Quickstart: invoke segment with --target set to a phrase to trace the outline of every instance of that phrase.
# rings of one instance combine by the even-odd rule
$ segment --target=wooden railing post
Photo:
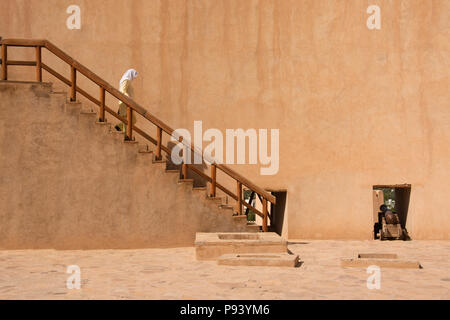
[[[239,181],[237,181],[237,211],[238,215],[242,215],[242,183]]]
[[[263,217],[262,228],[263,232],[267,232],[268,230],[267,218],[268,216],[267,199],[263,198],[262,201]]]
[[[182,168],[182,173],[183,179],[188,179],[187,170],[187,163],[186,165],[185,161],[183,161]]]
[[[183,150],[183,156],[182,171],[182,175],[183,179],[188,179],[187,170],[188,154],[186,146]]]
[[[1,57],[2,63],[1,76],[1,80],[7,80],[7,46],[6,44],[2,44],[1,47]]]
[[[74,102],[75,100],[76,102],[76,77],[77,79],[76,71],[75,67],[71,66],[71,88],[70,101]]]
[[[156,141],[157,139],[156,149],[155,160],[161,160],[161,153],[162,135],[162,128],[158,127],[157,128],[157,135],[156,133],[157,138]]]
[[[99,117],[99,122],[105,122],[105,89],[102,87],[100,87],[100,100]]]
[[[211,184],[210,197],[216,197],[216,166],[215,164],[211,164]]]
[[[126,135],[125,140],[129,140],[131,141],[133,139],[132,134],[132,115],[133,111],[130,106],[127,105],[127,120],[126,131]]]
[[[37,46],[35,47],[36,53],[36,81],[41,82],[42,82],[42,65],[41,50],[41,46]]]

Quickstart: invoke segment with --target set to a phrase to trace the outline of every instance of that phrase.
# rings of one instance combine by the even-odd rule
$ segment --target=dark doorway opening
[[[275,191],[271,192],[276,198],[276,205],[271,204],[271,226],[270,231],[276,232],[277,234],[281,236],[282,234],[285,217],[285,212],[287,192],[285,191]]]
[[[374,239],[380,239],[379,231],[381,230],[380,211],[381,211],[380,207],[383,203],[387,208],[387,209],[398,216],[399,222],[402,230],[402,234],[401,238],[404,240],[410,240],[406,227],[411,191],[411,184],[404,184],[400,185],[377,185],[373,186],[373,205]]]
[[[275,205],[271,203],[268,209],[268,228],[270,232],[275,232],[281,236],[283,232],[283,230],[285,219],[285,213],[287,197],[287,191],[283,190],[273,190],[265,189],[276,197],[276,203]],[[262,198],[258,194],[247,189],[248,190],[244,190],[244,200],[251,205],[256,208],[261,210],[262,202]],[[260,226],[262,225],[262,218],[249,208],[246,208],[245,213],[249,222],[253,222]]]

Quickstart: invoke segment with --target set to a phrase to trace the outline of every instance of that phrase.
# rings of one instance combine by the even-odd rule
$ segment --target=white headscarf
[[[138,74],[138,72],[134,69],[130,69],[125,72],[120,81],[120,85],[121,85],[123,81],[127,80],[131,80],[130,81],[136,78]]]

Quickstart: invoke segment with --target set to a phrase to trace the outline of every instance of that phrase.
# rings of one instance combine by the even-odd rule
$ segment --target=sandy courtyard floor
[[[289,249],[299,255],[304,264],[297,268],[267,267],[239,267],[217,266],[215,262],[196,262],[194,248],[127,250],[66,251],[42,250],[0,251],[0,299],[450,299],[450,241],[400,241],[390,242],[368,241],[313,241],[304,240],[290,242]],[[341,268],[339,259],[355,257],[359,253],[397,253],[400,259],[419,260],[424,269],[381,269],[381,288],[369,290],[366,285],[369,275],[364,268]],[[79,265],[81,272],[81,289],[68,289],[65,282],[70,275],[66,273],[68,265]]]

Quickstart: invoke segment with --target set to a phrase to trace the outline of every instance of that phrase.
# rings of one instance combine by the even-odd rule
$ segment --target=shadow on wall
[[[271,224],[271,231],[275,232],[281,236],[282,235],[284,220],[287,192],[285,191],[279,191],[277,192],[271,192],[276,198],[277,202],[276,205],[271,204],[271,209],[270,211],[272,215]]]
[[[411,187],[407,187],[409,188],[395,188],[395,192],[396,198],[395,208],[398,214],[402,228],[406,229],[406,224],[409,207],[410,197],[411,191]]]

